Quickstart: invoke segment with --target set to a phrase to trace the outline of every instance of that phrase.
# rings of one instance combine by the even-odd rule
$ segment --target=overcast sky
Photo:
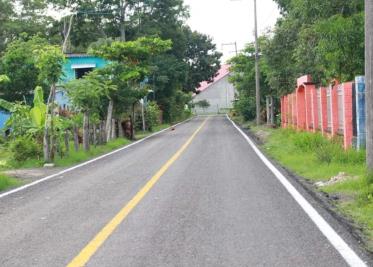
[[[210,35],[214,40],[217,45],[218,50],[222,51],[224,55],[223,61],[234,55],[234,46],[222,46],[222,44],[227,43],[237,42],[239,50],[243,48],[244,44],[254,40],[254,4],[253,0],[184,0],[185,4],[189,5],[191,17],[188,22],[192,29]],[[279,15],[277,4],[270,0],[257,0],[258,16],[258,26],[259,34],[264,32],[270,27],[274,26]]]

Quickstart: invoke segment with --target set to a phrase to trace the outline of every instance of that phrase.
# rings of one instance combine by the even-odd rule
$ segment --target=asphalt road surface
[[[80,266],[306,266],[348,266],[341,254],[336,250],[289,193],[275,177],[228,119],[224,117],[199,117],[176,127],[174,131],[168,130],[129,148],[16,193],[0,198],[0,266]]]

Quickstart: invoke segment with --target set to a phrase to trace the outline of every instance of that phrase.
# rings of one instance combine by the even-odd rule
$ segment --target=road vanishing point
[[[70,266],[261,266],[369,266],[357,243],[339,222],[335,219],[297,183],[285,177],[284,171],[265,158],[247,136],[225,116],[196,117],[179,125],[173,131],[167,130],[128,147],[94,161],[58,174],[20,190],[0,195],[0,266]]]

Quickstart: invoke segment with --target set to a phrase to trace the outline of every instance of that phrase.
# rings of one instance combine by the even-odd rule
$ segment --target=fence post
[[[316,132],[318,128],[319,123],[318,114],[318,105],[317,91],[315,86],[313,86],[311,90],[311,100],[312,112],[312,116],[313,132]]]
[[[359,76],[355,78],[356,101],[356,114],[357,142],[357,149],[364,149],[366,145],[366,118],[365,97],[365,77],[363,76]]]
[[[343,99],[344,129],[344,148],[347,149],[351,147],[352,146],[353,134],[353,84],[354,83],[350,82],[349,83],[345,83],[341,86],[343,86]]]
[[[338,89],[337,91],[338,86],[337,85],[333,86],[331,84],[331,102],[330,100],[331,106],[331,121],[332,123],[331,128],[331,132],[332,136],[333,136],[337,135],[338,131]]]

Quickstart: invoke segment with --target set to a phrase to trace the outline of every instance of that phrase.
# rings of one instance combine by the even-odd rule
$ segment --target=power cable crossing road
[[[128,148],[19,191],[0,198],[0,266],[253,266],[367,266],[355,252],[355,244],[333,220],[331,227],[303,196],[265,159],[255,147],[249,146],[248,142],[226,117],[199,117],[177,127],[175,131],[166,131]]]

